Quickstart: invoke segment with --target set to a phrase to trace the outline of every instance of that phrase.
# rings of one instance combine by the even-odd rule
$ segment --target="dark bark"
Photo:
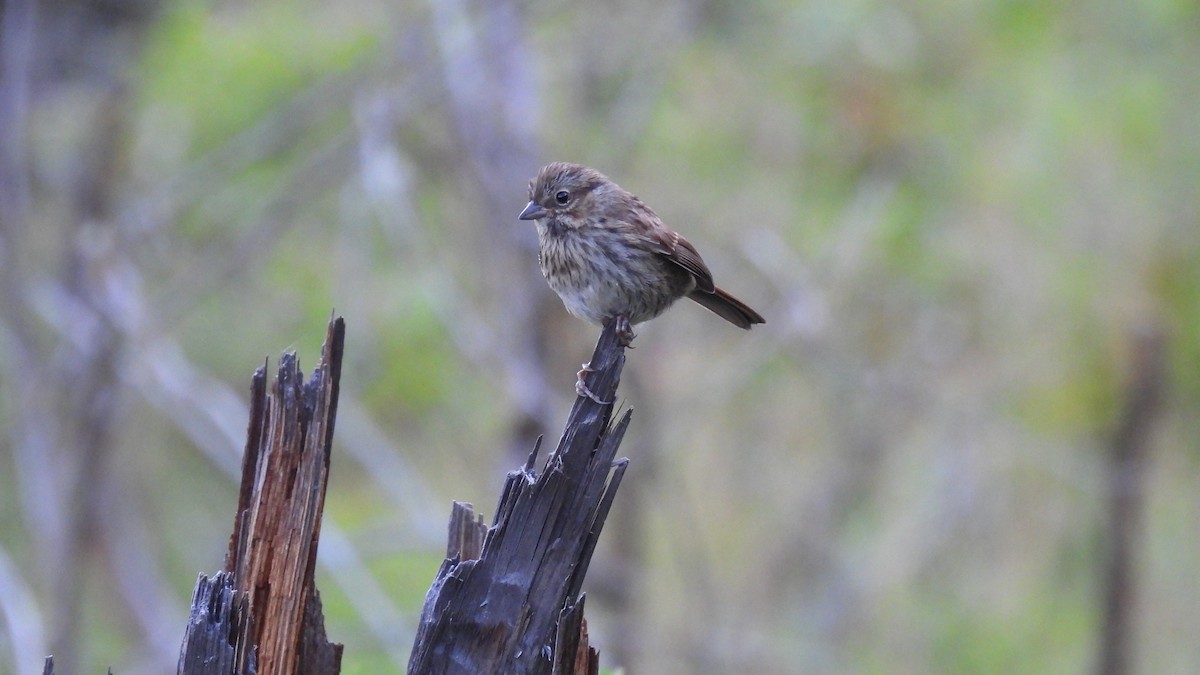
[[[246,597],[237,593],[232,576],[225,572],[219,572],[211,578],[201,574],[193,595],[190,616],[182,648],[178,672],[190,675],[249,675],[255,672],[253,649],[243,641],[247,635],[248,613]]]
[[[569,604],[561,613],[557,629],[552,675],[599,675],[599,653],[590,647],[584,613],[585,596],[581,596],[577,603]]]
[[[409,673],[585,673],[598,671],[598,658],[587,642],[580,590],[593,552],[628,460],[613,461],[630,419],[630,411],[611,425],[612,403],[602,404],[582,396],[577,399],[557,448],[549,455],[539,475],[534,471],[539,449],[536,445],[523,469],[509,473],[492,525],[487,529],[477,556],[471,556],[471,531],[478,529],[467,505],[456,505],[448,550],[450,556],[443,562],[427,595],[408,669]],[[588,388],[601,400],[614,401],[625,352],[611,323],[600,334],[587,379]]]

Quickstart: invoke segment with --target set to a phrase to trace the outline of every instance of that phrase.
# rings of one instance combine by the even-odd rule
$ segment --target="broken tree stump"
[[[539,475],[535,470],[540,440],[523,468],[508,474],[492,525],[485,530],[469,505],[456,504],[452,514],[447,555],[426,597],[408,669],[409,674],[477,673],[590,674],[599,673],[598,653],[588,645],[581,588],[592,554],[628,461],[614,459],[632,412],[626,411],[616,424],[610,424],[616,391],[624,361],[624,349],[617,337],[613,321],[604,327],[590,363],[587,386],[603,404],[582,395],[577,398],[556,449],[547,458]]]
[[[305,382],[295,353],[286,353],[281,359],[277,375],[268,392],[264,365],[253,376],[250,417],[238,506],[224,570],[211,577],[199,576],[177,671],[181,675],[258,675],[303,673],[317,675],[336,675],[340,670],[342,646],[327,641],[314,574],[337,405],[345,327],[341,317],[330,320],[320,359],[309,381]]]

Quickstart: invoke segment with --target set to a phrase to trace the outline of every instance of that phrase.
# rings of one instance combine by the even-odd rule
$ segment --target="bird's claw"
[[[636,336],[629,321],[628,317],[618,314],[615,318],[615,334],[621,347],[629,347]]]
[[[576,395],[586,397],[595,402],[601,405],[611,405],[614,401],[605,401],[598,396],[587,387],[584,378],[586,373],[596,372],[589,367],[591,363],[583,364],[582,368],[577,374],[577,381],[575,387]]]

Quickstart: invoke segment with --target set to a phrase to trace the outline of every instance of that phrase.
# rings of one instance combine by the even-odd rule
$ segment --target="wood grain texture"
[[[538,474],[535,469],[539,449],[536,445],[525,466],[508,474],[492,525],[487,530],[477,557],[451,555],[443,562],[426,597],[408,672],[421,674],[460,673],[585,673],[598,671],[598,655],[587,645],[581,590],[590,560],[628,461],[613,459],[631,418],[628,410],[612,425],[613,405],[578,397],[561,438]],[[625,354],[612,323],[604,327],[590,365],[587,385],[601,400],[614,401]],[[451,520],[472,529],[474,520],[460,512]],[[469,534],[452,530],[451,541],[469,541]]]
[[[268,391],[265,365],[257,370],[252,381],[250,414],[238,506],[224,570],[210,579],[202,575],[197,585],[178,672],[189,675],[220,675],[309,673],[328,675],[339,673],[342,647],[326,639],[319,595],[314,584],[315,563],[330,462],[330,451],[336,413],[345,327],[341,317],[330,321],[320,360],[306,383],[294,353],[285,354]]]

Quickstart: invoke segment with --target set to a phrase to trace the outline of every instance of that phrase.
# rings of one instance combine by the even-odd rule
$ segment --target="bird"
[[[677,232],[667,226],[649,206],[603,174],[587,166],[565,162],[553,162],[541,168],[529,184],[529,201],[517,218],[535,222],[538,238],[538,257],[541,273],[572,315],[599,325],[615,320],[625,347],[635,337],[631,327],[659,316],[678,299],[686,296],[739,328],[747,329],[766,320],[754,309],[714,284],[712,274],[694,246]],[[577,392],[590,394],[582,380],[588,364],[579,373]]]

